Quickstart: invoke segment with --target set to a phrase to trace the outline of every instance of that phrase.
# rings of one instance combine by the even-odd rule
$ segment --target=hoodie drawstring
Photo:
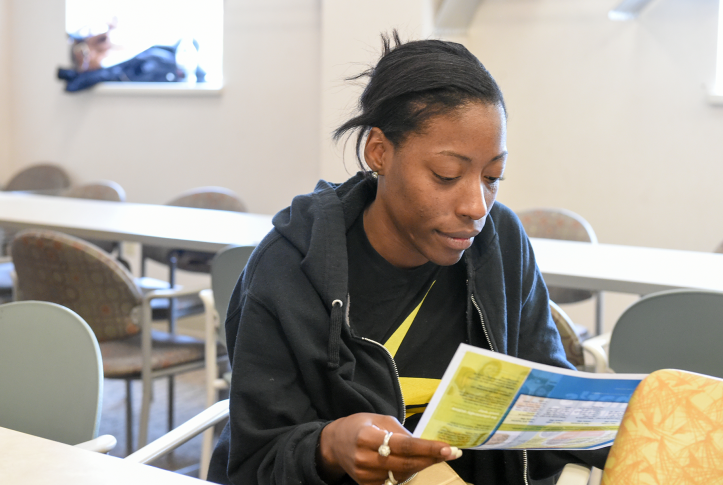
[[[341,331],[343,319],[343,311],[342,313],[343,302],[337,299],[332,302],[331,319],[328,346],[328,368],[332,370],[338,369],[339,365],[339,351],[341,336]]]

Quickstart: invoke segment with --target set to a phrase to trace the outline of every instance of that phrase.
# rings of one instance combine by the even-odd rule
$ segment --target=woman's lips
[[[472,245],[474,238],[477,234],[461,233],[448,233],[438,232],[447,246],[453,249],[462,251],[468,249]]]

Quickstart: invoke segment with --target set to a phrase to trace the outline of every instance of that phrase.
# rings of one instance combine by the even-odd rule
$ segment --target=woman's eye
[[[444,182],[450,182],[455,180],[460,177],[446,177],[436,173],[437,172],[431,172],[433,173],[435,177]]]
[[[504,178],[502,177],[489,177],[489,176],[485,178],[492,184],[494,184],[504,180]]]

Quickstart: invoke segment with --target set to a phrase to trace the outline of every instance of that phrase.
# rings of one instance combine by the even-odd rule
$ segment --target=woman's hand
[[[347,473],[355,482],[364,485],[382,485],[389,477],[389,471],[393,472],[394,478],[400,483],[419,471],[438,462],[451,460],[460,457],[462,452],[442,442],[425,440],[411,437],[410,433],[393,417],[368,413],[359,413],[333,421],[322,430],[317,451],[317,468],[320,475],[328,483],[335,483]],[[390,455],[384,457],[378,451],[383,442],[387,431],[394,433],[389,440]]]

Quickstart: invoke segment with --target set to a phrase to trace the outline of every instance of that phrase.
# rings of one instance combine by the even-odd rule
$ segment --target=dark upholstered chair
[[[18,293],[22,299],[48,301],[68,307],[83,317],[94,332],[100,344],[105,378],[125,379],[127,391],[127,435],[128,451],[132,446],[132,422],[131,379],[141,379],[143,388],[138,447],[146,445],[153,379],[204,367],[204,341],[157,331],[151,329],[151,302],[156,299],[187,295],[194,292],[187,290],[183,291],[161,290],[143,293],[127,270],[107,253],[86,241],[57,232],[28,230],[20,232],[13,241],[12,252],[18,279]]]
[[[30,166],[15,174],[7,184],[4,189],[6,191],[30,191],[47,194],[56,195],[70,186],[70,179],[66,171],[61,167],[54,164],[45,163]]]
[[[72,187],[61,194],[64,197],[97,200],[115,202],[125,202],[126,198],[124,189],[116,182],[104,180]],[[87,240],[109,253],[119,250],[120,246],[120,242],[103,240]]]
[[[588,222],[576,213],[564,209],[550,208],[539,208],[517,213],[528,237],[565,240],[582,242],[597,243],[597,238],[594,231]],[[549,286],[549,299],[558,304],[574,303],[596,298],[596,306],[595,324],[597,333],[601,333],[603,322],[603,297],[602,292],[593,292],[572,288],[564,288]],[[576,326],[581,337],[585,338],[585,332],[582,327]]]

